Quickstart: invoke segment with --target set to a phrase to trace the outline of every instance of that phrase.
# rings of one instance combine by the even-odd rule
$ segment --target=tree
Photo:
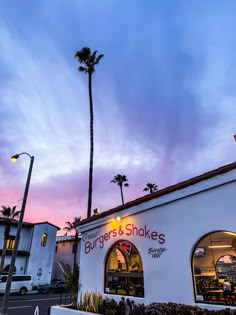
[[[87,217],[91,217],[92,196],[93,174],[93,163],[94,141],[94,133],[93,122],[94,118],[93,109],[92,86],[92,76],[95,71],[95,66],[97,65],[104,55],[102,54],[101,54],[97,56],[97,51],[92,52],[89,47],[85,47],[78,51],[76,52],[75,57],[77,60],[81,65],[78,69],[79,72],[84,72],[82,73],[88,74],[88,90],[89,94],[90,112],[90,155],[89,176],[88,199],[87,213]]]
[[[74,217],[74,218],[73,222],[66,221],[66,225],[63,229],[69,232],[74,231],[75,231],[75,235],[74,250],[74,264],[73,262],[74,267],[74,269],[77,263],[77,257],[78,247],[79,237],[79,233],[77,229],[76,230],[76,225],[80,222],[81,218],[82,217]]]
[[[110,182],[117,184],[120,188],[122,203],[123,204],[124,204],[123,191],[123,187],[127,187],[129,186],[127,177],[124,175],[117,174],[117,175],[113,177],[115,178]]]
[[[144,187],[143,191],[150,191],[148,192],[152,193],[158,190],[158,186],[154,183],[147,183],[145,189]]]
[[[66,284],[68,288],[70,291],[72,298],[72,304],[75,309],[77,304],[78,291],[80,287],[79,282],[79,265],[76,263],[74,266],[73,271],[69,264],[64,265],[64,267],[65,273],[64,273]]]
[[[4,219],[5,226],[4,237],[3,249],[2,252],[0,266],[0,272],[3,272],[5,259],[6,255],[7,242],[9,238],[10,232],[11,221],[16,218],[17,218],[20,212],[21,211],[16,211],[16,206],[10,207],[2,206],[2,210],[0,210],[1,213]]]

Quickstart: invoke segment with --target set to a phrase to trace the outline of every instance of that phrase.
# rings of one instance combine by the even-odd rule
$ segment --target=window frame
[[[145,285],[144,280],[143,261],[139,251],[133,243],[128,240],[124,239],[120,239],[113,243],[108,250],[105,257],[104,270],[104,293],[111,295],[121,295],[129,297],[134,297],[145,298]],[[115,248],[120,251],[124,258],[126,268],[122,269],[118,268],[118,258],[117,261],[117,268],[108,270],[108,264],[112,262],[110,261],[112,252]],[[134,260],[139,260],[140,270],[132,270],[130,263]],[[119,247],[123,244],[125,248],[126,243],[131,246],[129,254],[127,251]],[[112,290],[113,292],[110,291],[112,286],[114,287]]]
[[[217,264],[221,257],[228,255],[236,257],[234,255],[236,240],[236,233],[226,229],[224,230],[214,230],[202,236],[194,245],[192,249],[191,259],[192,277],[194,300],[196,304],[205,303],[203,304],[220,305],[225,304],[235,306],[234,302],[236,298],[236,291],[233,291],[234,287],[236,290],[236,282],[233,281],[232,291],[226,294],[224,290],[224,287]],[[195,253],[197,248],[202,248],[205,247],[205,252],[203,256],[196,256]],[[232,277],[236,279],[236,268],[235,273]],[[224,246],[220,248],[219,244],[224,244]],[[235,269],[236,267],[236,259],[235,261]],[[229,276],[227,281],[225,278],[226,283],[229,279]]]

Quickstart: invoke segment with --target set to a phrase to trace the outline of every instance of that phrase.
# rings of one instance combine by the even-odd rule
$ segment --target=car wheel
[[[48,294],[52,294],[53,293],[53,289],[49,289],[48,292]]]
[[[26,287],[22,287],[19,292],[20,295],[24,295],[28,292],[27,291]]]

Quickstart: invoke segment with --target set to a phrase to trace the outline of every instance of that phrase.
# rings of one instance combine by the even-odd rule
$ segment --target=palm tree
[[[93,119],[94,121],[93,109],[92,86],[92,76],[95,71],[95,67],[103,57],[103,53],[97,56],[96,57],[97,51],[92,52],[89,47],[85,47],[78,51],[76,52],[75,57],[80,64],[82,64],[78,69],[79,72],[84,72],[82,73],[88,74],[88,89],[89,93],[90,113],[90,154],[89,177],[88,198],[87,217],[91,217],[92,195],[93,173],[93,163],[94,141]]]
[[[123,204],[124,204],[123,191],[123,187],[127,187],[129,186],[127,177],[124,175],[117,174],[117,175],[113,177],[115,178],[110,182],[117,184],[120,188],[122,203]]]
[[[154,183],[147,183],[145,189],[144,187],[143,191],[150,191],[148,192],[152,193],[158,190],[158,186]]]
[[[73,222],[66,221],[66,225],[63,229],[69,232],[74,231],[75,231],[75,235],[74,250],[74,265],[73,263],[74,268],[76,268],[77,260],[76,260],[78,248],[79,234],[78,230],[76,229],[76,225],[80,222],[81,218],[82,217],[74,217],[74,218]]]
[[[2,272],[4,268],[4,264],[6,255],[7,242],[9,238],[10,232],[10,227],[12,219],[13,219],[17,218],[20,212],[21,211],[16,211],[16,206],[10,207],[2,206],[2,210],[0,210],[1,213],[4,219],[5,227],[4,236],[4,240],[1,258],[0,267],[0,272]]]

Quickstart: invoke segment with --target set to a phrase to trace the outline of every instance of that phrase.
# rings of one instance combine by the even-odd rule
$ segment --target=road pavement
[[[70,296],[65,294],[26,294],[28,295],[20,296],[10,296],[8,304],[8,309],[7,314],[10,315],[34,315],[34,311],[38,305],[39,311],[39,315],[47,315],[48,313],[48,308],[53,305],[68,304],[70,303]],[[0,310],[2,306],[3,296],[0,296]]]

